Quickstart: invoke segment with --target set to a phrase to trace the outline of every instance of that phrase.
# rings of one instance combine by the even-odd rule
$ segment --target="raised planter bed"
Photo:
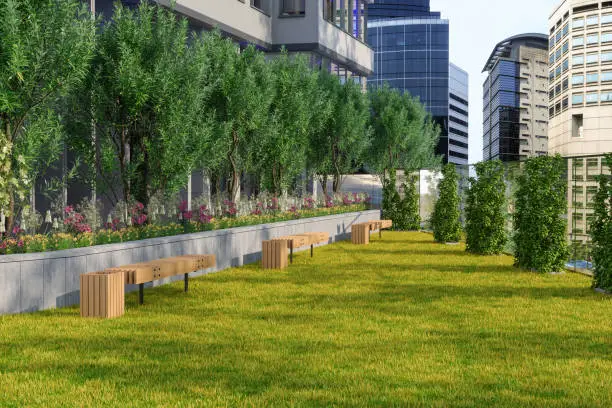
[[[329,232],[331,242],[350,238],[351,224],[380,219],[380,211],[371,210],[268,224],[150,239],[116,244],[102,245],[54,252],[10,255],[0,256],[0,315],[35,311],[79,304],[79,278],[82,273],[101,271],[108,268],[186,254],[215,254],[217,258],[217,267],[208,271],[212,272],[256,262],[261,259],[262,241],[285,235],[301,234],[307,232]],[[157,285],[167,283],[176,279],[168,278],[152,284]],[[126,291],[136,290],[138,287],[127,285]],[[198,276],[204,272],[199,272],[192,276]]]

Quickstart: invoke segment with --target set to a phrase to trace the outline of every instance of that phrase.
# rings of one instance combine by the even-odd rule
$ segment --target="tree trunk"
[[[335,174],[333,180],[333,189],[334,193],[339,193],[342,183],[342,175],[338,174]]]
[[[231,172],[229,185],[230,201],[235,203],[238,201],[240,192],[240,173],[238,168],[237,161],[235,155],[238,148],[239,139],[237,133],[234,129],[232,132],[232,147],[228,155],[228,159],[230,163],[231,167]]]
[[[129,175],[127,173],[127,168],[129,164],[130,160],[130,145],[127,139],[127,131],[124,126],[121,131],[121,137],[119,157],[120,165],[121,176],[123,187],[123,199],[125,202],[129,201],[131,195]]]
[[[324,193],[325,198],[327,198],[328,194],[328,185],[327,187],[328,176],[326,175],[319,175],[319,181],[322,187],[323,195]]]

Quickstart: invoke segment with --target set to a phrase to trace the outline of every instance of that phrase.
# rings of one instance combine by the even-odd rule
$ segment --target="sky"
[[[473,164],[482,160],[482,86],[487,74],[481,72],[487,60],[497,43],[511,36],[529,32],[548,33],[548,17],[562,0],[431,0],[431,11],[441,11],[442,17],[449,20],[450,28],[450,60],[469,73],[469,136],[469,161]]]

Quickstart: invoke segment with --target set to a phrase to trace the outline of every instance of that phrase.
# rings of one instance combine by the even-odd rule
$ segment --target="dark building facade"
[[[450,75],[449,46],[449,21],[441,18],[440,12],[430,12],[429,0],[378,0],[374,3],[368,5],[368,27],[367,36],[369,45],[374,49],[374,74],[367,79],[370,86],[381,86],[386,82],[393,88],[401,90],[419,98],[440,128],[441,132],[437,153],[444,156],[444,161],[463,164],[465,159],[452,156],[449,147],[449,79]]]

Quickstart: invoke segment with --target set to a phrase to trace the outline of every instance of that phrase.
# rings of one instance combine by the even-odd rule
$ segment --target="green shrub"
[[[448,164],[443,168],[442,175],[443,177],[438,186],[439,192],[439,197],[435,204],[433,213],[431,218],[431,222],[435,240],[440,243],[453,242],[458,242],[461,238],[462,227],[460,221],[460,199],[458,189],[458,183],[459,177],[454,164]]]
[[[403,231],[416,231],[420,230],[420,224],[421,220],[420,216],[419,199],[419,194],[417,187],[416,178],[413,176],[409,176],[408,181],[403,184],[404,193],[404,197],[399,204],[397,229]]]
[[[524,171],[517,179],[518,188],[516,192],[514,220],[515,266],[544,273],[561,271],[569,255],[568,243],[566,239],[567,221],[563,218],[567,211],[567,182],[565,176],[565,161],[560,155],[552,157],[545,156],[528,159],[524,164]]]
[[[593,283],[594,287],[600,288],[608,290],[612,290],[612,175],[600,175],[599,178],[599,189],[593,200],[594,206],[594,216],[592,221],[590,234],[593,242],[593,247],[594,279]],[[606,165],[612,174],[612,153],[606,156]]]
[[[505,229],[505,213],[507,209],[505,196],[504,169],[502,161],[496,160],[478,163],[475,167],[477,178],[470,178],[470,186],[467,193],[466,208],[466,245],[469,252],[486,255],[502,253],[507,243],[507,235]]]
[[[401,203],[401,199],[396,187],[396,171],[394,170],[390,172],[389,177],[383,180],[383,191],[382,214],[382,218],[385,219],[392,220],[394,225],[394,229],[396,228],[396,224],[398,220],[399,208]]]

